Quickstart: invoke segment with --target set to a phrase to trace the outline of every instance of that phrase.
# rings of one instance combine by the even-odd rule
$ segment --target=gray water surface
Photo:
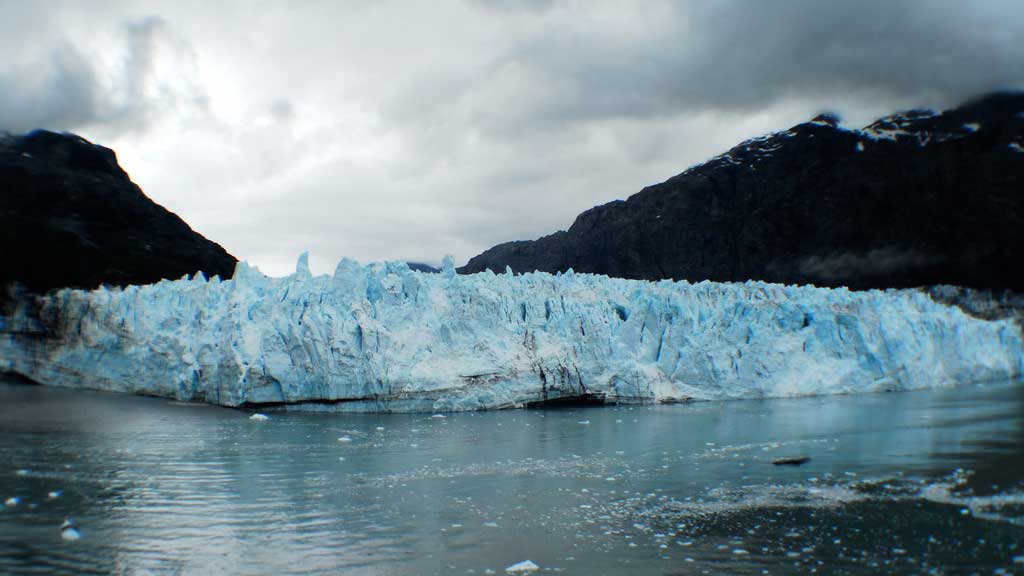
[[[879,574],[1024,574],[1024,384],[1017,382],[927,392],[641,407],[611,407],[433,415],[342,415],[268,412],[266,421],[251,420],[248,413],[158,399],[0,383],[0,499],[8,503],[0,508],[0,573],[365,574],[504,574],[507,566],[529,559],[541,567],[539,574]],[[73,543],[61,539],[60,524],[70,516],[83,536]],[[773,466],[775,458],[811,456],[802,467]]]

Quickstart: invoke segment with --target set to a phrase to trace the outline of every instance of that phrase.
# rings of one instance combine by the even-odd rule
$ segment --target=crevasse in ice
[[[648,282],[581,274],[456,274],[448,258],[441,274],[414,273],[403,263],[361,265],[343,259],[332,276],[312,276],[304,254],[292,276],[271,279],[240,262],[233,280],[190,278],[122,289],[64,290],[27,304],[0,322],[0,371],[17,373],[43,384],[139,393],[232,406],[284,405],[306,409],[357,411],[435,411],[501,408],[568,398],[618,402],[777,397],[923,388],[1012,377],[1024,374],[1024,338],[1014,322],[977,320],[914,291],[864,292],[762,283]]]

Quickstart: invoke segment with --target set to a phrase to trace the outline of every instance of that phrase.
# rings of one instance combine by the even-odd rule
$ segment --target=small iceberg
[[[70,518],[65,520],[61,527],[61,538],[66,541],[72,541],[79,540],[82,536],[73,521]]]
[[[802,456],[800,457],[794,457],[780,458],[773,461],[772,464],[776,466],[800,466],[807,463],[811,461],[811,458],[807,456]]]
[[[249,420],[254,421],[260,421],[260,422],[269,420],[269,417],[261,413],[253,413],[249,418]]]
[[[539,570],[539,566],[530,560],[525,560],[505,568],[505,572],[513,574],[519,573],[517,574],[530,573]]]
[[[8,507],[14,507],[20,504],[21,500],[20,498],[15,496],[16,497],[11,497],[5,500],[4,504]]]

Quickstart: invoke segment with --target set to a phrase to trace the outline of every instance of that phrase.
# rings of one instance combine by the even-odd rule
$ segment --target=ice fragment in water
[[[61,536],[64,541],[74,541],[80,539],[81,535],[74,522],[70,519],[66,519],[61,527]]]
[[[248,418],[252,421],[265,421],[269,420],[269,417],[263,414],[259,413],[254,413]]]
[[[810,459],[812,458],[804,456],[805,457],[784,458],[778,459],[772,462],[773,465],[780,466],[800,466],[812,460]]]
[[[530,573],[539,570],[539,566],[530,560],[525,560],[504,568],[507,573]]]

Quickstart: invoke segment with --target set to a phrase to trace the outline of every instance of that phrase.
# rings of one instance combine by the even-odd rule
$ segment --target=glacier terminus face
[[[345,258],[332,276],[312,276],[304,254],[292,276],[271,279],[241,262],[232,280],[198,277],[122,289],[68,290],[26,299],[0,320],[0,369],[48,385],[137,393],[234,407],[281,406],[290,409],[354,411],[452,411],[505,408],[565,400],[601,402],[667,402],[904,390],[1017,377],[1024,373],[1024,336],[1013,321],[982,321],[912,290],[864,292],[749,282],[741,284],[635,281],[572,273],[493,274],[456,275],[449,258],[440,274],[413,272],[403,263],[361,265]]]

